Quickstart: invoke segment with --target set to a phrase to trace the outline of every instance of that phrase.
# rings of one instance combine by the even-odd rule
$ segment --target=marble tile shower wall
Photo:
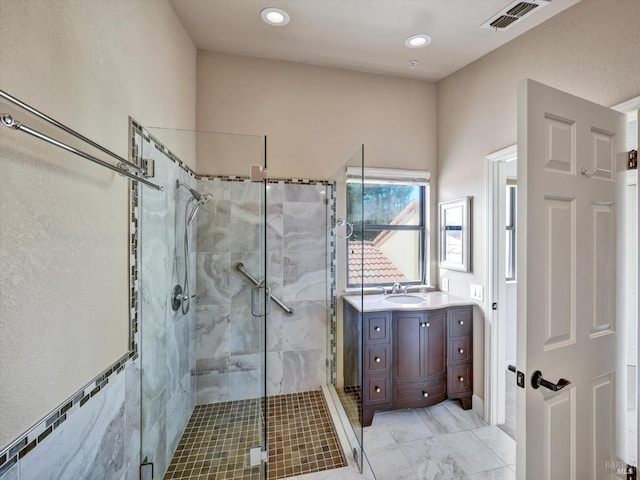
[[[170,462],[193,408],[195,399],[195,381],[192,373],[194,366],[194,342],[195,304],[185,316],[180,310],[174,312],[171,306],[171,291],[176,284],[183,284],[185,262],[183,246],[185,205],[190,195],[184,188],[176,189],[176,179],[195,188],[195,178],[171,158],[169,151],[146,136],[141,146],[143,158],[155,159],[155,182],[164,186],[164,191],[158,192],[151,189],[144,189],[142,195],[140,248],[141,252],[140,282],[141,300],[141,458],[154,463],[155,478],[162,478]],[[190,284],[194,286],[195,276],[192,267]],[[190,254],[191,265],[195,264],[195,254]],[[195,238],[192,233],[191,244],[194,252]]]
[[[261,395],[261,363],[260,358],[262,329],[266,327],[267,374],[267,395],[313,390],[326,382],[327,277],[326,210],[326,185],[319,183],[274,182],[269,184],[267,196],[267,261],[268,283],[273,293],[294,310],[294,315],[288,316],[273,303],[266,326],[263,319],[252,317],[250,303],[251,285],[234,267],[240,262],[257,277],[260,272],[260,247],[261,185],[243,180],[218,178],[198,180],[198,189],[213,193],[214,199],[204,206],[198,221],[197,237],[196,390],[196,403],[200,404],[257,397]]]
[[[11,468],[0,476],[4,480],[40,480],[85,479],[137,480],[139,476],[140,414],[139,359],[130,364],[123,372],[113,377],[107,386],[97,395],[79,409],[50,434],[34,449]]]

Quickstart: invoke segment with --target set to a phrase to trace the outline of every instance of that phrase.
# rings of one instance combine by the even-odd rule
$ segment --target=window
[[[512,184],[508,184],[506,188],[506,281],[516,281],[516,186]]]
[[[388,172],[385,178],[371,178],[365,173],[366,180],[363,182],[358,178],[347,183],[347,221],[354,226],[354,231],[349,240],[348,249],[348,286],[376,286],[391,285],[396,282],[404,284],[422,284],[425,280],[425,243],[427,238],[425,220],[427,188],[426,182],[403,180],[390,181]]]

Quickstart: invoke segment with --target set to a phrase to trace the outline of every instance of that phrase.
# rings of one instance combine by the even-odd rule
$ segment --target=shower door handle
[[[270,313],[270,302],[268,301],[271,297],[271,292],[270,288],[262,285],[257,285],[252,287],[251,298],[251,309],[253,317],[264,317],[265,315]],[[264,310],[266,305],[266,313]]]

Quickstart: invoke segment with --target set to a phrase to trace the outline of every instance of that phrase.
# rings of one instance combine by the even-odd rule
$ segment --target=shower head
[[[188,217],[187,218],[187,226],[190,225],[193,220],[194,219],[197,212],[200,207],[208,202],[213,197],[212,194],[203,194],[195,203]]]
[[[176,188],[184,187],[189,191],[194,199],[203,204],[208,202],[212,198],[212,194],[202,194],[190,187],[186,184],[176,180]]]

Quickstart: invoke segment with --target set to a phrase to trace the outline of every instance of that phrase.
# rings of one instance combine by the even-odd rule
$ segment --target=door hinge
[[[268,450],[262,450],[262,447],[258,446],[250,449],[250,466],[256,466],[262,463],[267,463],[268,459]]]
[[[627,167],[629,170],[633,169],[637,169],[637,165],[638,151],[636,150],[632,150],[628,152],[628,163]]]
[[[250,181],[255,182],[267,180],[268,176],[267,169],[261,165],[251,165],[250,174]]]
[[[497,302],[493,302],[492,305],[492,310],[494,310],[494,311],[498,309],[498,307]]]

